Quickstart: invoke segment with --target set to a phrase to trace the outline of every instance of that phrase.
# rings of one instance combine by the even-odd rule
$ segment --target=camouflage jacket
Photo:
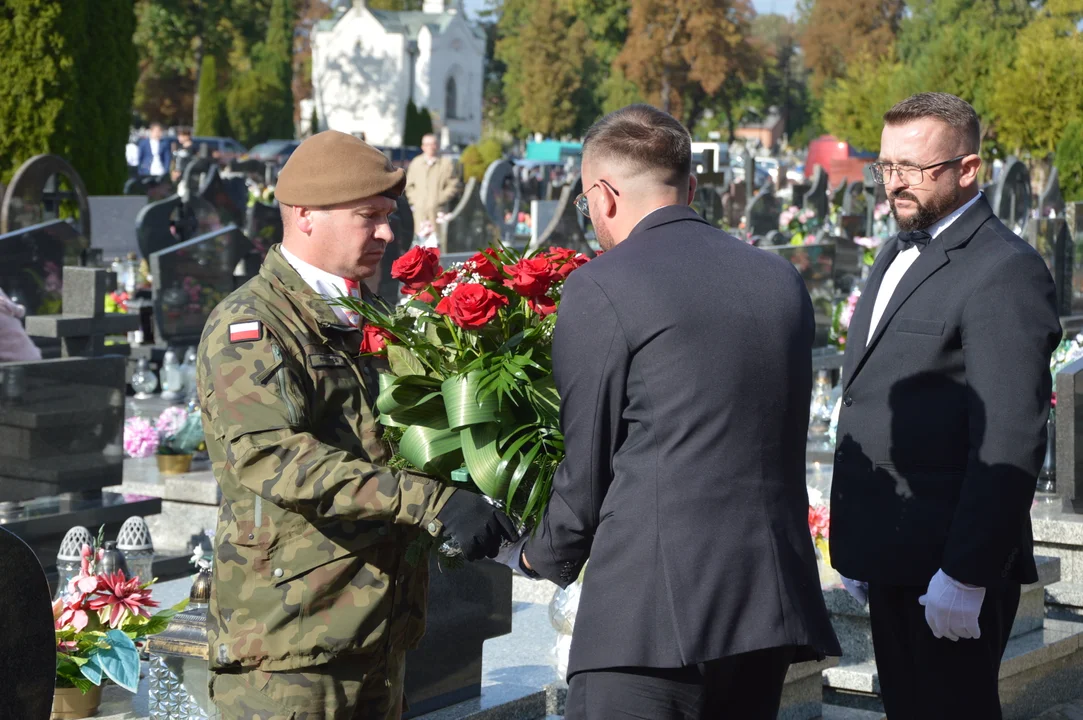
[[[427,560],[412,568],[405,560],[405,549],[426,530],[435,535],[443,529],[436,516],[453,491],[433,479],[383,467],[390,456],[373,413],[378,360],[359,356],[361,332],[339,321],[325,299],[311,289],[274,246],[256,277],[225,299],[210,315],[199,347],[199,393],[207,446],[222,496],[215,541],[214,581],[208,623],[211,668],[257,667],[265,671],[289,670],[318,665],[338,656],[374,652],[382,659],[387,653],[415,646],[423,633],[428,580]]]

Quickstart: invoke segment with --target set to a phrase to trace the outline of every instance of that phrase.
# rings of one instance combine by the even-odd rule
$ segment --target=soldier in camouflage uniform
[[[495,555],[502,541],[516,535],[510,520],[477,495],[453,489],[422,475],[385,468],[390,455],[373,412],[378,359],[358,354],[362,336],[357,318],[329,305],[326,297],[351,293],[372,299],[358,282],[377,272],[385,245],[394,239],[387,221],[405,180],[380,152],[349,135],[330,131],[306,139],[281,172],[276,193],[283,209],[284,241],[270,250],[258,276],[224,300],[210,316],[199,347],[199,391],[208,449],[223,497],[215,541],[214,581],[208,620],[212,698],[228,720],[381,720],[401,717],[406,650],[415,646],[423,635],[428,577],[427,560],[412,568],[405,560],[406,549],[424,533],[453,536],[469,559]]]

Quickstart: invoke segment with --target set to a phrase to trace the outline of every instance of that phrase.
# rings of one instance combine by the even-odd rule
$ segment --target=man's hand
[[[494,560],[498,563],[502,564],[510,568],[514,573],[524,577],[531,577],[524,570],[522,563],[522,555],[523,549],[530,535],[526,535],[515,542],[500,549]]]
[[[969,586],[955,580],[946,574],[943,570],[939,570],[930,581],[926,594],[919,598],[919,603],[925,607],[926,620],[935,637],[956,641],[960,638],[969,639],[980,638],[979,616],[985,594],[985,588]]]
[[[519,539],[519,535],[510,519],[483,496],[465,490],[457,490],[449,498],[446,504],[437,517],[444,526],[445,530],[460,546],[466,559],[472,561],[484,557],[495,558],[503,541],[515,542]]]
[[[844,587],[862,607],[867,603],[868,595],[868,582],[854,580],[840,576]]]

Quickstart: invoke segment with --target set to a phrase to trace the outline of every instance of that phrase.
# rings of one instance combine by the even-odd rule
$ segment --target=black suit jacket
[[[647,216],[624,242],[574,272],[566,282],[553,343],[554,375],[560,394],[567,457],[558,470],[546,516],[524,553],[536,571],[564,587],[575,579],[589,556],[570,655],[569,677],[582,670],[622,666],[677,667],[775,646],[800,646],[802,659],[840,653],[823,601],[808,525],[804,461],[811,385],[812,306],[800,276],[788,262],[711,227],[687,206],[670,206]]]
[[[1036,582],[1029,511],[1046,446],[1046,427],[1051,395],[1050,357],[1061,336],[1052,277],[1040,255],[994,216],[982,197],[926,248],[900,281],[870,343],[866,348],[874,301],[885,272],[898,253],[897,240],[889,240],[876,263],[851,321],[843,373],[844,392],[833,476],[830,545],[833,565],[843,576],[893,585],[925,586],[939,568],[961,582],[992,588],[1011,582]]]

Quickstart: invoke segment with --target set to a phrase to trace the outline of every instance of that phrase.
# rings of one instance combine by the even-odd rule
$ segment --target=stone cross
[[[65,266],[63,270],[63,314],[28,316],[26,320],[26,331],[30,336],[61,339],[62,357],[92,357],[104,354],[106,336],[126,333],[141,328],[141,321],[137,315],[105,313],[104,306],[105,296],[116,283],[115,273],[103,269]]]

